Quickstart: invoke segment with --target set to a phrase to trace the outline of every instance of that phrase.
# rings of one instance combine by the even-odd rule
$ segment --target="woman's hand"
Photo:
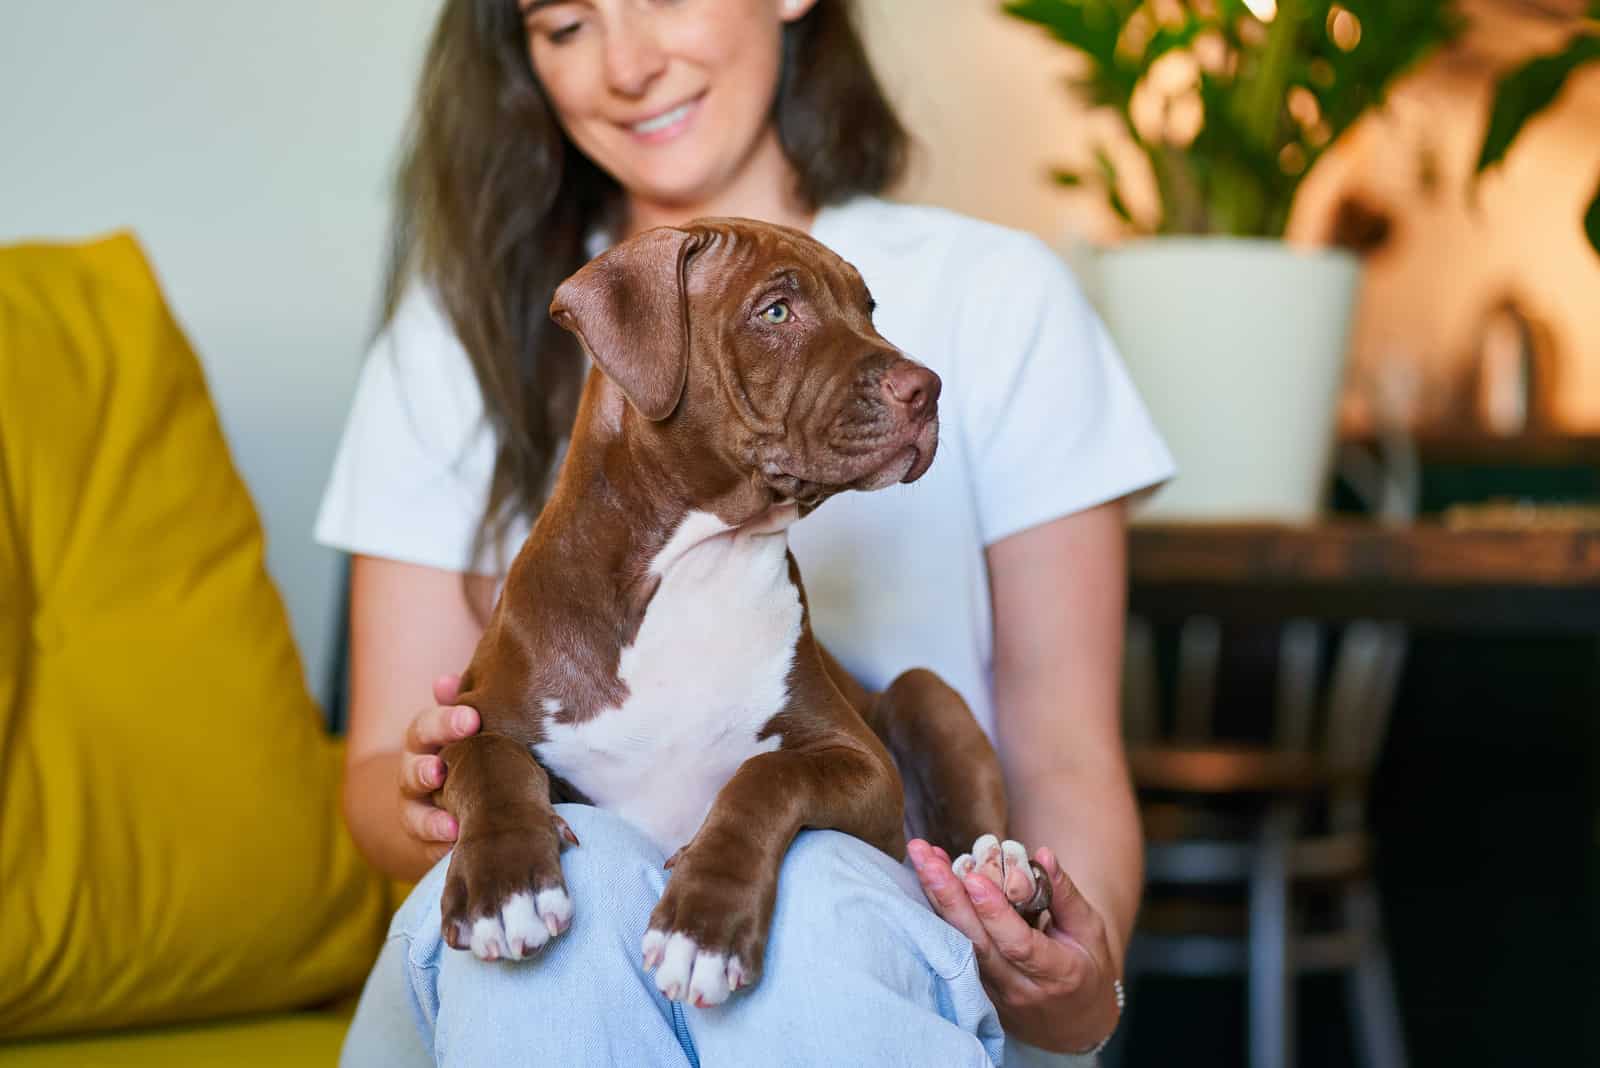
[[[1093,1048],[1114,1030],[1119,1014],[1113,982],[1115,977],[1104,921],[1062,870],[1050,849],[1040,848],[1034,856],[1051,881],[1052,897],[1048,924],[1043,932],[1030,927],[1013,909],[998,886],[986,876],[975,872],[962,879],[953,872],[949,855],[917,838],[909,843],[909,851],[925,893],[936,912],[971,939],[985,987],[1007,1032],[1032,1046],[1059,1052],[1083,1052]]]
[[[460,678],[456,675],[444,675],[435,680],[432,689],[436,705],[419,712],[408,725],[400,768],[400,790],[402,797],[402,816],[407,832],[422,845],[433,862],[450,850],[459,830],[454,819],[433,801],[434,794],[442,788],[446,773],[445,763],[437,754],[448,744],[476,733],[480,726],[478,712],[470,706],[454,704],[459,692]]]

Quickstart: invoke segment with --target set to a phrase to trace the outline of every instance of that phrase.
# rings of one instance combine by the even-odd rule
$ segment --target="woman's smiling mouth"
[[[702,93],[679,105],[638,122],[625,124],[625,128],[636,138],[653,143],[667,140],[676,136],[686,128],[696,112],[703,97]]]

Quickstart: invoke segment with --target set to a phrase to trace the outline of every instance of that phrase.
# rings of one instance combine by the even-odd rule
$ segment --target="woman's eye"
[[[547,35],[547,39],[551,44],[558,45],[564,44],[572,38],[582,26],[581,22],[573,22],[550,31]]]
[[[791,311],[786,301],[777,301],[764,309],[761,313],[761,317],[767,322],[773,324],[780,324],[788,321],[791,317]]]

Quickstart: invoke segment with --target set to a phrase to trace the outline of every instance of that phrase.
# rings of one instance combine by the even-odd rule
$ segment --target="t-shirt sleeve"
[[[315,524],[317,542],[349,552],[457,571],[488,570],[470,560],[472,540],[485,509],[494,461],[494,436],[483,418],[483,404],[469,359],[432,292],[419,284],[409,290],[367,354]]]
[[[1174,461],[1130,379],[1106,329],[1064,262],[1036,237],[1013,233],[1007,241],[992,242],[981,261],[963,343],[973,358],[965,370],[963,427],[973,461],[980,530],[987,546],[1013,533],[1159,484],[1175,474]]]

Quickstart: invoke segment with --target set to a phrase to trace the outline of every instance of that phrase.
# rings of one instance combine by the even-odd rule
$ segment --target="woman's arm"
[[[1008,786],[1014,836],[1032,848],[1050,845],[1074,883],[1104,920],[1118,976],[1139,903],[1142,883],[1142,836],[1122,740],[1120,693],[1126,606],[1125,507],[1113,502],[1018,533],[991,546],[988,555],[995,624],[995,685],[997,746]]]
[[[343,802],[346,821],[360,850],[377,868],[398,879],[414,881],[448,850],[456,832],[449,815],[431,805],[430,795],[443,781],[444,769],[435,754],[446,742],[474,733],[479,725],[474,710],[452,705],[457,675],[469,661],[483,629],[468,606],[461,573],[358,555],[351,562],[350,712]],[[491,580],[472,578],[473,592],[487,603],[493,592]],[[435,705],[425,705],[431,688]]]
[[[1009,1035],[1045,1049],[1088,1050],[1113,1030],[1119,1012],[1113,987],[1137,911],[1142,881],[1142,836],[1120,737],[1120,688],[1125,586],[1124,506],[1115,501],[1017,533],[990,546],[988,557],[995,628],[996,735],[1011,806],[1011,833],[1032,848],[1053,883],[1052,922],[1043,932],[1028,928],[985,876],[973,874],[961,881],[951,872],[949,857],[919,841],[910,850],[926,892],[940,914],[972,938],[984,981]]]

